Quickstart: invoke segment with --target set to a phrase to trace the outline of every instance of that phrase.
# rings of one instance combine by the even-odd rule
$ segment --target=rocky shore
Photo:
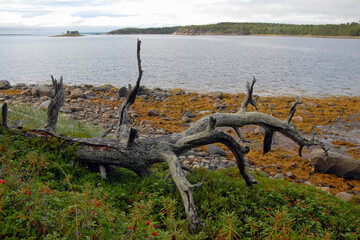
[[[297,147],[286,137],[279,135],[275,136],[274,150],[263,156],[262,151],[263,128],[254,126],[248,126],[241,129],[242,135],[252,143],[245,143],[252,149],[247,158],[249,168],[271,178],[288,180],[317,187],[322,190],[343,196],[349,200],[352,196],[360,194],[360,141],[360,117],[359,113],[360,105],[359,97],[304,99],[292,121],[305,136],[314,133],[328,145],[332,147],[329,157],[324,156],[318,149],[311,149],[301,158],[297,156]],[[185,130],[191,124],[207,114],[219,112],[236,112],[243,99],[243,94],[234,95],[220,92],[202,93],[188,92],[180,89],[166,90],[158,88],[150,89],[143,86],[135,103],[129,111],[129,115],[136,125],[140,136],[159,136]],[[117,124],[119,107],[126,98],[130,87],[123,87],[118,89],[111,85],[98,86],[86,85],[79,86],[66,86],[66,98],[64,106],[60,110],[61,114],[71,119],[89,122],[105,130],[112,124]],[[46,110],[53,93],[51,86],[41,86],[21,84],[12,85],[7,81],[0,81],[0,102],[6,102],[10,105],[29,105],[40,110]],[[213,170],[236,166],[234,158],[226,148],[216,144],[205,147],[194,149],[180,157],[183,165],[194,168],[205,168]],[[279,119],[285,118],[294,100],[290,97],[260,98],[258,105],[260,112],[271,113]],[[347,168],[339,167],[339,161],[346,162]],[[222,129],[232,134],[232,129]],[[339,168],[342,172],[338,173]]]

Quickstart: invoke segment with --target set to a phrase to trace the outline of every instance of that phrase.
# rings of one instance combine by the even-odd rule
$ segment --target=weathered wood
[[[204,223],[197,214],[192,190],[202,184],[190,184],[186,178],[178,158],[181,154],[194,148],[214,143],[222,143],[234,154],[238,168],[247,185],[251,186],[257,182],[247,170],[244,157],[249,151],[249,147],[243,147],[230,135],[218,129],[218,127],[232,127],[243,142],[249,142],[241,136],[238,128],[248,125],[257,125],[265,128],[264,149],[264,154],[271,149],[274,133],[278,132],[288,137],[299,145],[299,155],[304,147],[319,145],[326,151],[324,144],[314,142],[314,138],[307,140],[301,136],[290,122],[300,101],[296,101],[289,114],[288,118],[284,121],[267,114],[259,112],[247,112],[247,105],[252,104],[257,111],[256,104],[258,97],[253,95],[254,86],[256,79],[247,84],[247,94],[238,112],[234,113],[218,113],[205,116],[191,125],[189,129],[183,132],[154,138],[137,138],[137,130],[130,127],[126,110],[135,102],[143,72],[141,68],[140,49],[141,43],[138,39],[137,51],[139,75],[135,86],[122,106],[119,115],[119,123],[114,138],[110,139],[102,138],[111,131],[111,129],[104,133],[102,137],[90,139],[86,138],[73,138],[55,133],[58,112],[64,100],[65,92],[60,78],[60,84],[52,77],[55,94],[49,107],[47,124],[45,130],[32,130],[24,132],[17,129],[11,129],[30,137],[38,137],[45,138],[56,137],[63,140],[67,144],[77,144],[76,154],[79,160],[89,165],[96,166],[101,172],[102,178],[106,177],[106,167],[111,166],[120,166],[133,171],[144,178],[152,173],[150,168],[153,163],[168,162],[171,176],[181,194],[191,233],[197,232]]]
[[[8,127],[7,118],[8,110],[7,103],[4,103],[2,107],[2,127],[3,125],[6,129]]]

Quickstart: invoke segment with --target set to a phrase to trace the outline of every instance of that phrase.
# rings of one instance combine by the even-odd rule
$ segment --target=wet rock
[[[317,172],[324,173],[333,174],[340,177],[347,179],[351,179],[360,180],[360,161],[353,158],[352,156],[344,155],[334,151],[329,151],[327,157],[322,149],[315,149],[311,151],[310,158],[312,165]]]
[[[350,202],[353,197],[354,196],[346,192],[340,192],[335,195],[335,196],[339,198],[340,199],[344,200],[346,202]]]
[[[0,89],[7,89],[11,88],[11,86],[9,82],[10,81],[5,80],[1,80],[0,83]]]
[[[221,156],[226,156],[227,154],[224,150],[219,147],[215,145],[209,144],[211,145],[207,145],[207,152],[210,154],[217,154]]]
[[[147,111],[147,115],[150,116],[159,116],[159,114],[156,110],[152,109],[150,109]]]
[[[75,89],[71,91],[70,96],[70,98],[74,99],[81,98],[86,98],[86,96],[84,92],[79,88],[75,88]]]

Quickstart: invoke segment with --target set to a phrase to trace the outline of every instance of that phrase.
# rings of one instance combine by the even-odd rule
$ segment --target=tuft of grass
[[[360,206],[342,201],[333,196],[310,187],[281,180],[272,180],[260,174],[255,174],[259,184],[248,188],[236,169],[232,168],[213,171],[199,169],[187,177],[192,184],[206,178],[205,185],[194,190],[194,198],[200,218],[206,222],[206,226],[196,235],[189,235],[187,228],[187,222],[180,194],[172,181],[162,181],[168,172],[167,164],[154,164],[152,170],[156,176],[142,179],[127,169],[118,168],[109,174],[109,179],[103,182],[99,173],[90,172],[80,163],[71,164],[75,158],[76,146],[65,146],[63,142],[55,138],[46,141],[39,139],[25,139],[20,136],[8,134],[4,129],[0,133],[0,239],[126,239],[345,239],[358,239],[360,235]]]
[[[28,129],[40,129],[45,127],[47,115],[46,111],[38,109],[35,107],[24,105],[18,105],[16,106],[10,106],[8,115],[9,123],[24,127]],[[97,137],[101,135],[104,130],[92,124],[87,122],[70,119],[64,115],[60,114],[58,118],[57,128],[57,132],[71,137],[92,138]]]

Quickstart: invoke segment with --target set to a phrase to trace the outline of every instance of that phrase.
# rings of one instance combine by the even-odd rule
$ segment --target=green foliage
[[[162,181],[168,172],[167,164],[154,164],[152,169],[156,176],[142,179],[127,169],[118,168],[109,174],[109,179],[103,182],[99,173],[90,172],[79,163],[74,163],[76,146],[65,146],[63,142],[55,138],[46,141],[39,139],[26,139],[1,131],[0,136],[0,239],[168,239],[353,239],[358,239],[360,234],[360,206],[344,202],[314,188],[281,180],[271,180],[261,175],[256,176],[260,184],[248,188],[236,169],[232,168],[214,171],[200,169],[186,178],[192,183],[199,182],[206,177],[205,185],[194,190],[194,199],[200,216],[207,224],[196,236],[188,235],[187,222],[181,198],[174,183],[170,181]]]
[[[171,34],[177,31],[180,27],[164,27],[160,28],[147,28],[143,29],[139,28],[125,28],[111,31],[107,34]]]
[[[323,36],[360,36],[360,24],[355,22],[343,24],[306,25],[289,24],[269,23],[242,23],[224,22],[222,23],[203,25],[196,25],[177,27],[155,28],[148,28],[144,29],[134,28],[128,28],[111,31],[109,34],[172,34],[176,32],[197,35],[209,34],[220,35],[252,35],[256,34],[271,35],[300,35]]]
[[[21,126],[27,129],[40,129],[45,127],[46,123],[47,114],[45,110],[40,110],[30,106],[23,105],[21,106],[13,106],[9,107],[8,120],[10,124],[16,124]],[[78,121],[71,119],[60,114],[58,118],[57,128],[57,132],[71,137],[87,138],[91,138],[100,136],[103,130],[95,126],[90,123]]]

